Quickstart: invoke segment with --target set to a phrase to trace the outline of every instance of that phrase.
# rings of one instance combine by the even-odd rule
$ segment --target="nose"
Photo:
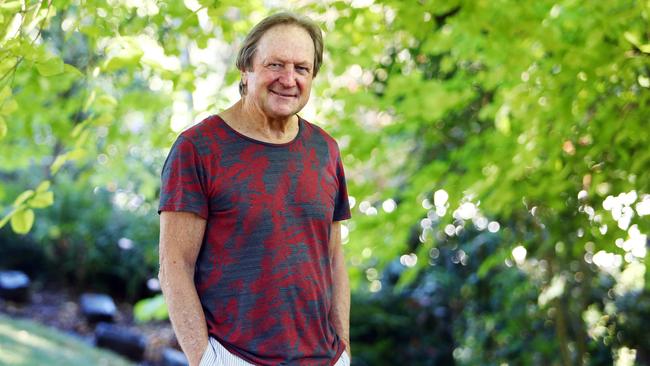
[[[280,73],[278,80],[281,85],[286,88],[290,88],[295,86],[296,84],[296,79],[295,81],[296,74],[295,69],[293,65],[287,65]]]

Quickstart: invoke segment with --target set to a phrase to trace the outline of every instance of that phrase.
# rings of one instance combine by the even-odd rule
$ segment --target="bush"
[[[158,217],[151,204],[144,202],[137,195],[121,191],[111,192],[104,188],[94,187],[85,180],[74,180],[66,176],[59,176],[59,180],[53,189],[56,198],[54,204],[41,212],[32,232],[26,236],[18,237],[5,227],[0,234],[2,260],[0,266],[22,269],[38,277],[47,276],[48,281],[60,280],[78,289],[107,292],[119,298],[132,301],[148,295],[146,281],[157,273]],[[36,258],[35,264],[31,258]]]

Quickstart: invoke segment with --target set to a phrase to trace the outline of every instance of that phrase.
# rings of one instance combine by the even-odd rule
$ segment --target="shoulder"
[[[201,155],[208,154],[218,149],[219,140],[220,141],[224,139],[224,132],[221,126],[221,118],[217,115],[212,115],[202,120],[196,124],[181,132],[176,143],[193,145]]]
[[[217,115],[212,115],[189,127],[180,133],[182,134],[179,136],[192,141],[199,140],[203,137],[213,135],[215,131],[218,127],[220,119]]]
[[[339,148],[337,141],[328,133],[321,127],[317,125],[312,123],[301,117],[306,130],[306,134],[311,137],[323,141],[329,146],[327,147],[334,148],[337,152]]]

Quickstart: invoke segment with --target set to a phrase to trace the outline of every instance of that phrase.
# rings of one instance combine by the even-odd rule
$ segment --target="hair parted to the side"
[[[264,19],[252,28],[246,37],[238,54],[236,61],[236,67],[241,71],[251,71],[253,64],[253,60],[259,41],[266,32],[272,28],[281,25],[295,25],[304,29],[310,36],[313,42],[315,51],[313,69],[313,76],[316,76],[321,66],[323,55],[323,38],[321,30],[317,24],[307,17],[288,12],[282,12],[270,16]],[[240,95],[246,95],[246,86],[240,79],[239,88]]]

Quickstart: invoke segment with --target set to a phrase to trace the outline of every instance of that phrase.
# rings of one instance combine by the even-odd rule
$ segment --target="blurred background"
[[[69,351],[98,344],[105,324],[126,331],[143,350],[130,361],[147,365],[173,364],[158,351],[176,348],[157,281],[158,203],[161,167],[175,137],[184,129],[238,100],[238,73],[233,62],[245,33],[266,15],[286,9],[310,16],[322,27],[325,37],[325,61],[302,117],[325,128],[339,141],[346,172],[353,218],[345,223],[342,237],[352,285],[351,334],[353,365],[650,365],[650,272],[647,259],[650,204],[650,18],[649,0],[434,1],[360,0],[329,1],[139,0],[0,0],[0,290],[0,364],[21,365],[56,364],[121,364],[103,352]],[[106,295],[117,311],[103,322],[91,318],[83,300],[98,294]]]

